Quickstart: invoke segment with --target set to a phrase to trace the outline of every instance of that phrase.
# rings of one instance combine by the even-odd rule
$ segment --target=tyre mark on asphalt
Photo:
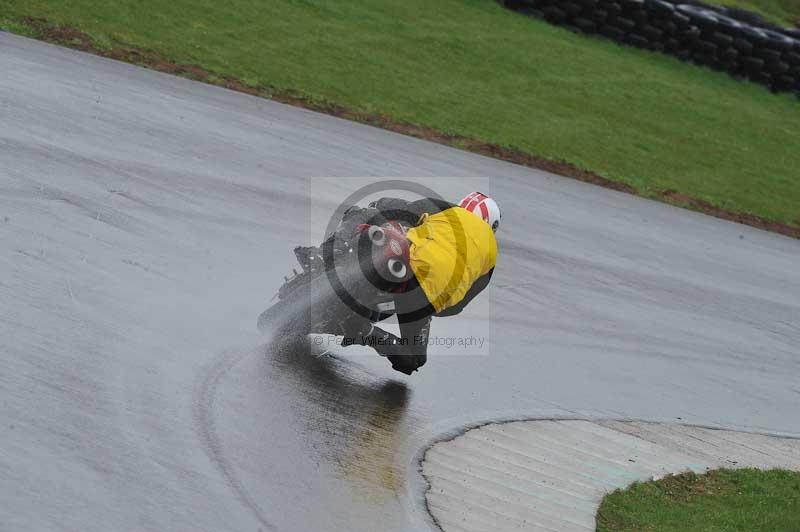
[[[277,530],[277,526],[268,521],[261,509],[255,501],[249,494],[237,476],[232,465],[226,457],[218,434],[214,417],[214,406],[217,388],[224,376],[249,355],[253,352],[249,350],[226,352],[218,357],[200,377],[193,406],[193,414],[196,430],[203,446],[205,452],[211,461],[220,472],[239,502],[250,511],[261,525],[269,530]]]

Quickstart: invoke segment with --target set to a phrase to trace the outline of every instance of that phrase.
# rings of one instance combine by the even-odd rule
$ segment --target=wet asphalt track
[[[614,192],[337,119],[0,33],[0,424],[0,530],[360,531],[425,529],[431,525],[420,503],[424,487],[415,462],[426,444],[469,423],[521,417],[574,417],[670,420],[748,430],[800,434],[800,242]],[[491,176],[505,216],[493,291],[461,317],[434,321],[433,335],[488,337],[482,355],[455,355],[456,349],[432,348],[428,366],[411,378],[392,373],[383,359],[345,352],[348,361],[275,352],[255,329],[255,319],[293,264],[292,246],[319,240],[329,213],[352,189],[380,177]],[[454,200],[484,180],[422,180]],[[314,176],[366,176],[366,180],[308,180]]]

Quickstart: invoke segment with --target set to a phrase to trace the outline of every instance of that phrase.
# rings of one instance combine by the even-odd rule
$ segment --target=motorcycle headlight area
[[[369,238],[372,244],[378,246],[382,246],[385,244],[386,238],[385,234],[382,228],[374,225],[370,226],[367,232]]]
[[[406,280],[406,276],[408,271],[407,267],[403,261],[395,258],[390,258],[387,263],[387,267],[389,275],[396,279],[400,281]]]

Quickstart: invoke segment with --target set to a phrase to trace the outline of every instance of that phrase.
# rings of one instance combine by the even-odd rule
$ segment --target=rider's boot
[[[371,322],[366,322],[357,332],[346,334],[341,342],[341,346],[356,345],[368,346],[373,348],[382,356],[387,356],[382,348],[388,345],[393,345],[399,343],[399,339],[393,334],[380,328],[375,326]]]

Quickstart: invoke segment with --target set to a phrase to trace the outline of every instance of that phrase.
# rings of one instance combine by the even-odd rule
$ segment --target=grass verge
[[[782,470],[763,471],[754,469],[727,470],[722,468],[702,475],[690,473],[667,477],[660,480],[635,484],[624,490],[618,490],[606,496],[597,514],[597,532],[645,531],[650,532],[683,532],[689,530],[696,532],[740,531],[745,532],[787,532],[800,530],[800,473]]]
[[[796,237],[800,236],[800,103],[792,96],[770,94],[766,89],[659,55],[573,34],[506,10],[491,0],[406,1],[364,0],[338,3],[310,0],[233,0],[223,5],[209,0],[176,0],[167,4],[153,0],[102,2],[95,0],[5,0],[0,7],[0,27],[123,60],[303,106],[688,207]]]
[[[736,7],[755,12],[763,16],[767,20],[785,27],[791,27],[795,26],[800,27],[800,3],[796,0],[715,0],[721,5]]]

